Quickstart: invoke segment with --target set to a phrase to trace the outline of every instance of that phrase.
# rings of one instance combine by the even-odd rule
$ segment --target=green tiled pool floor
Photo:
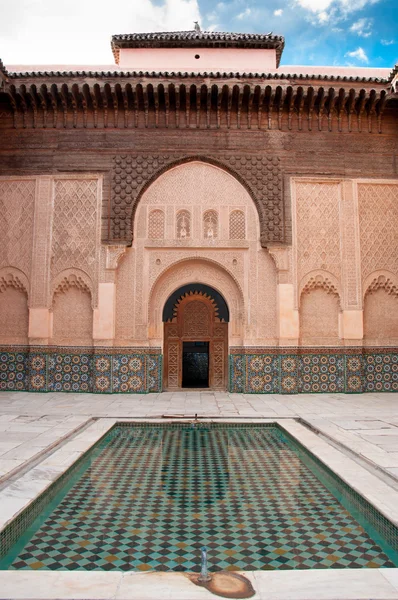
[[[207,545],[211,570],[296,569],[333,568],[394,567],[396,561],[386,544],[375,536],[362,518],[351,514],[303,461],[290,441],[275,427],[192,428],[188,427],[133,426],[115,428],[92,454],[80,472],[11,550],[1,563],[2,568],[20,569],[151,570],[197,571],[199,567],[199,548]]]

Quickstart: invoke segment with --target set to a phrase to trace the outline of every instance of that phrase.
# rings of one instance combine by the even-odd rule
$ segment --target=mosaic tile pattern
[[[364,357],[365,367],[365,374],[364,391],[371,392],[394,392],[398,391],[398,354],[391,352],[374,352],[370,353],[366,352]]]
[[[398,556],[379,536],[376,543],[367,530],[370,526],[361,515],[355,517],[348,511],[347,499],[340,502],[318,477],[279,429],[271,427],[164,427],[148,426],[116,427],[92,453],[78,474],[0,563],[1,568],[22,569],[45,569],[199,571],[199,547],[207,545],[211,570],[228,570],[392,567],[397,564]]]
[[[10,347],[0,349],[0,390],[14,390],[40,392],[58,391],[67,392],[85,392],[106,393],[121,392],[136,393],[157,392],[161,390],[162,372],[162,362],[159,349],[120,349],[76,348],[32,347],[17,351]]]
[[[307,393],[361,393],[367,391],[387,392],[398,391],[398,354],[395,348],[384,349],[316,348],[285,349],[281,348],[270,349],[256,348],[231,348],[230,363],[230,391],[237,393],[280,393],[284,394]],[[274,366],[266,372],[259,367],[266,360]]]
[[[246,388],[253,393],[279,393],[279,388],[278,376],[279,372],[279,360],[277,356],[273,355],[249,355],[246,357]]]
[[[317,354],[310,353],[299,356],[299,393],[323,393],[344,392],[344,356],[340,354]]]
[[[93,358],[92,354],[86,353],[56,353],[49,355],[49,370],[48,387],[49,391],[64,392],[88,392],[92,390],[92,366]]]
[[[20,391],[28,389],[28,355],[26,351],[22,351],[17,349],[9,351],[6,349],[0,349],[0,391],[4,391],[8,390],[13,391]]]

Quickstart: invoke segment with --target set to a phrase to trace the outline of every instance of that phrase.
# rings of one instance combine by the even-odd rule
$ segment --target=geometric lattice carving
[[[98,262],[96,255],[97,251],[98,223],[97,204],[97,189],[98,181],[94,179],[60,179],[55,181],[54,216],[53,226],[52,259],[51,271],[53,277],[65,269],[74,267],[86,271],[95,282]]]
[[[177,213],[176,224],[176,237],[179,239],[187,239],[191,237],[191,216],[189,211],[185,210],[182,210]]]
[[[229,238],[237,240],[238,239],[245,239],[246,235],[245,218],[243,211],[239,210],[235,210],[230,213],[229,218]]]
[[[210,315],[208,307],[205,303],[200,300],[194,300],[185,305],[183,316],[183,336],[194,339],[210,335]]]
[[[341,268],[339,210],[339,183],[315,182],[304,182],[296,180],[296,208],[297,240],[296,244],[297,252],[297,273],[299,282],[306,274],[319,269],[330,271],[340,282]]]
[[[165,216],[163,210],[152,210],[149,215],[148,224],[148,239],[163,239],[164,237]]]
[[[35,190],[35,180],[0,180],[0,267],[8,265],[12,265],[20,269],[29,276],[31,265],[33,232]]]
[[[335,285],[328,277],[319,274],[312,277],[311,276],[302,290],[302,293],[307,293],[314,289],[321,289],[325,290],[328,294],[332,294],[339,295]]]
[[[83,278],[75,274],[69,274],[61,279],[61,280],[56,286],[54,290],[54,295],[60,293],[65,293],[71,288],[77,288],[83,291],[88,292],[91,296],[91,290],[88,284],[83,279]]]
[[[231,156],[223,154],[221,161],[217,156],[199,156],[147,154],[137,155],[114,156],[111,187],[110,230],[110,239],[132,241],[133,221],[139,198],[143,190],[147,188],[148,184],[169,167],[193,160],[205,161],[230,171],[248,190],[256,206],[259,215],[261,232],[260,239],[262,246],[266,246],[268,242],[285,242],[283,191],[283,178],[279,158],[275,156],[265,156],[259,155],[243,156],[235,155]]]
[[[18,276],[11,273],[6,273],[8,274],[0,276],[0,292],[3,292],[9,287],[25,292],[26,295],[28,292],[26,284],[21,281]]]
[[[385,269],[398,274],[398,240],[397,235],[398,213],[398,185],[382,184],[358,184],[358,193],[361,255],[362,274],[363,280],[374,271],[380,269]]]
[[[309,293],[302,294],[300,305],[300,344],[321,345],[332,343],[335,344],[339,336],[339,331],[338,327],[340,306],[337,295],[321,287],[317,287],[312,289]]]
[[[203,230],[204,238],[209,239],[213,239],[218,237],[218,215],[217,211],[213,210],[209,210],[204,213],[203,218]]]
[[[392,282],[391,279],[383,275],[380,275],[374,279],[366,290],[366,294],[370,294],[375,291],[379,289],[383,289],[389,294],[398,295],[398,285]]]

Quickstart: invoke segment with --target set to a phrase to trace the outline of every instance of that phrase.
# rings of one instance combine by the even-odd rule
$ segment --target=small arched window
[[[214,210],[209,210],[204,213],[203,218],[203,233],[205,239],[214,239],[218,237],[218,213]]]
[[[165,219],[163,210],[156,209],[151,211],[149,215],[148,224],[148,239],[164,239],[164,229]]]
[[[229,238],[237,240],[246,238],[246,233],[245,216],[243,211],[239,210],[235,210],[230,213],[229,220]]]
[[[176,229],[177,239],[189,239],[191,236],[191,215],[189,211],[185,210],[180,210],[177,214]]]

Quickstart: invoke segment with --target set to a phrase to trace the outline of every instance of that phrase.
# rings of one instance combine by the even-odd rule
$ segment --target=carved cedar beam
[[[138,91],[138,87],[140,86],[136,86],[131,88],[132,92],[134,109],[134,116],[135,114],[134,124],[135,128],[138,128],[139,116],[139,108]]]
[[[169,86],[165,86],[163,90],[164,95],[165,109],[165,123],[167,129],[169,126],[170,103],[170,91],[174,91],[171,85]]]
[[[73,127],[76,128],[77,126],[77,122],[79,103],[79,89],[77,84],[74,84],[69,95],[73,111]]]
[[[327,93],[326,95],[325,90],[322,86],[318,92],[318,97],[317,101],[318,107],[318,130],[322,132],[322,123],[323,117],[325,114],[325,105],[327,97]]]
[[[369,99],[367,108],[368,118],[368,132],[371,133],[372,131],[372,118],[375,113],[375,108],[378,97],[377,93],[374,89],[370,92]]]
[[[241,114],[243,98],[243,90],[240,86],[236,86],[237,92],[237,126],[239,130],[241,127]]]
[[[201,102],[201,95],[202,89],[198,87],[200,86],[195,86],[195,95],[196,115],[196,127],[199,128],[200,126],[200,122]]]
[[[180,90],[181,86],[179,85],[175,85],[177,86],[172,86],[174,87],[175,97],[175,113],[176,127],[179,128],[180,120]]]
[[[37,92],[40,104],[43,114],[43,128],[47,128],[48,106],[47,98],[48,96],[47,87],[44,83]]]
[[[365,111],[365,109],[367,97],[365,90],[361,90],[360,92],[358,106],[357,112],[358,118],[358,131],[361,132],[362,130],[362,118]]]
[[[129,113],[129,98],[128,89],[131,95],[131,85],[127,84],[123,90],[122,88],[122,98],[124,110],[124,127],[128,129]]]
[[[186,116],[186,127],[189,128],[190,124],[190,116],[191,100],[191,96],[192,88],[195,86],[190,86],[189,88],[187,85],[186,90],[186,104],[185,108]]]
[[[297,89],[296,96],[296,108],[298,115],[298,130],[301,131],[302,129],[302,112],[303,114],[305,96],[303,88],[301,86]]]
[[[140,92],[142,93],[144,106],[144,111],[145,127],[148,128],[149,122],[149,103],[148,86],[144,85],[140,85]]]
[[[211,125],[211,110],[212,94],[215,88],[215,86],[210,86],[210,84],[207,88],[206,103],[206,125],[207,129],[209,129]]]
[[[224,86],[223,90],[224,89],[227,96],[227,128],[230,129],[231,123],[231,115],[233,99],[233,87],[229,86]],[[221,104],[221,99],[220,101],[220,106]]]
[[[308,130],[312,132],[312,121],[315,102],[317,95],[316,91],[313,87],[309,87],[307,96],[308,102]]]
[[[267,126],[270,131],[272,128],[272,114],[275,103],[276,90],[272,91],[272,88],[268,85],[267,90],[268,94],[267,95],[268,100],[267,115]]]
[[[265,93],[265,89],[264,87],[260,87],[260,92],[258,100],[257,119],[257,123],[258,129],[261,129],[262,116],[264,100]]]
[[[327,106],[328,124],[328,128],[331,133],[332,130],[332,122],[335,111],[336,95],[335,90],[334,88],[330,88],[328,92]]]
[[[352,130],[352,117],[355,112],[356,97],[355,90],[351,89],[348,96],[347,106],[348,120],[348,131],[351,132]]]
[[[158,128],[159,124],[159,96],[160,88],[163,88],[162,84],[153,87],[154,108],[155,110],[155,128]]]
[[[336,100],[337,111],[338,121],[338,131],[341,132],[342,130],[342,122],[345,111],[346,96],[345,91],[342,87],[339,91],[338,97]]]
[[[382,91],[380,95],[380,98],[376,106],[376,110],[378,127],[378,133],[382,133],[382,116],[385,106],[387,97],[387,93],[386,91]]]
[[[293,89],[290,85],[287,89],[286,95],[288,114],[288,129],[291,130],[292,128],[292,120],[293,114],[295,107],[295,94]]]
[[[7,96],[9,100],[12,109],[13,115],[13,127],[17,129],[17,123],[18,109],[16,97],[15,92],[15,86],[10,86],[7,92]]]
[[[110,93],[113,105],[114,113],[114,128],[118,128],[119,103],[119,101],[120,85],[118,84],[115,86],[110,88]]]

